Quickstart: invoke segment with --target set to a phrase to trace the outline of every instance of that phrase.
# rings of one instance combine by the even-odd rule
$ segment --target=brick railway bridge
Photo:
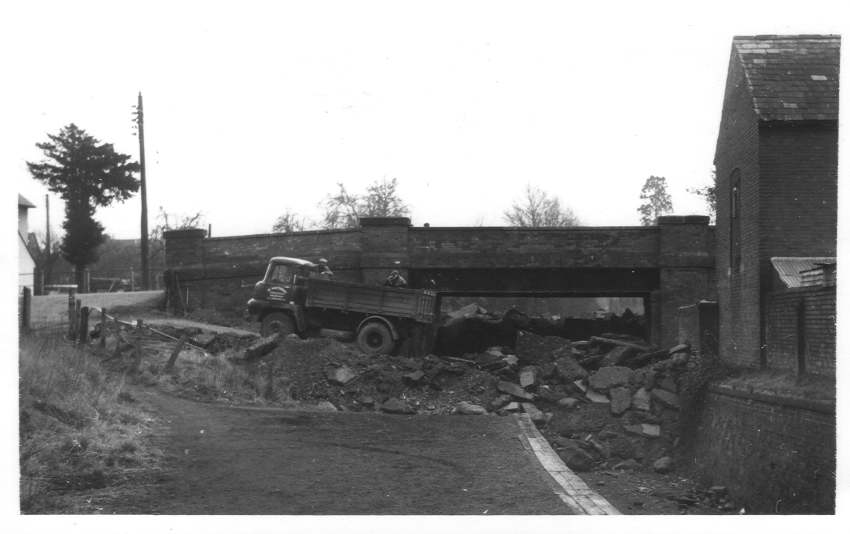
[[[676,309],[711,296],[714,285],[714,229],[706,216],[661,216],[656,227],[580,227],[552,228],[478,227],[412,227],[408,218],[363,218],[358,229],[207,238],[204,229],[166,231],[166,266],[178,282],[168,289],[191,307],[232,309],[244,306],[253,285],[263,274],[269,256],[284,255],[310,259],[327,258],[338,279],[381,284],[397,260],[413,288],[433,277],[442,295],[473,296],[593,297],[604,296],[643,297],[652,341],[664,346],[676,343]]]

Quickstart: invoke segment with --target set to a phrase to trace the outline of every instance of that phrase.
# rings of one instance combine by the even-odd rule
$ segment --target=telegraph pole
[[[45,200],[46,222],[46,231],[45,246],[48,256],[51,251],[51,229],[50,231],[49,195],[45,193]]]
[[[148,223],[147,202],[146,181],[145,158],[143,101],[141,92],[138,93],[138,102],[136,114],[140,148],[140,177],[141,199],[141,252],[142,288],[146,290],[150,289],[149,251],[148,236]]]

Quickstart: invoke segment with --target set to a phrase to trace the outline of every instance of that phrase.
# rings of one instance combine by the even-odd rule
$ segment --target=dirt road
[[[569,510],[553,491],[550,478],[518,439],[519,427],[512,417],[436,416],[428,417],[232,408],[188,401],[145,389],[135,393],[162,418],[164,425],[157,444],[166,452],[169,468],[157,483],[139,488],[134,496],[96,503],[103,513],[162,514],[568,514]]]

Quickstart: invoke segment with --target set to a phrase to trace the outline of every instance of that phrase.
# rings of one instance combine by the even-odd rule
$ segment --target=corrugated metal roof
[[[24,197],[22,195],[18,194],[18,206],[21,207],[33,208],[36,207],[36,206]]]
[[[803,272],[813,270],[825,265],[831,265],[836,263],[836,257],[771,257],[771,263],[782,281],[789,288],[803,287]]]
[[[840,45],[840,35],[764,35],[760,36],[738,36],[733,39],[733,51],[743,66],[748,86],[753,99],[753,107],[761,120],[793,121],[798,120],[837,120],[838,116]]]

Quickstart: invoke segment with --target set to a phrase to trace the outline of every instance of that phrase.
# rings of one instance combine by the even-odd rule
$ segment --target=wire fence
[[[77,282],[77,273],[73,271],[67,271],[51,272],[49,278],[43,273],[37,270],[33,276],[32,286],[36,295],[60,293],[67,293],[71,287],[79,293],[110,292],[136,291],[144,289],[144,282],[140,271],[130,267],[122,270],[84,270],[81,284]],[[150,285],[148,289],[159,290],[165,288],[163,270],[152,270],[150,274]]]

